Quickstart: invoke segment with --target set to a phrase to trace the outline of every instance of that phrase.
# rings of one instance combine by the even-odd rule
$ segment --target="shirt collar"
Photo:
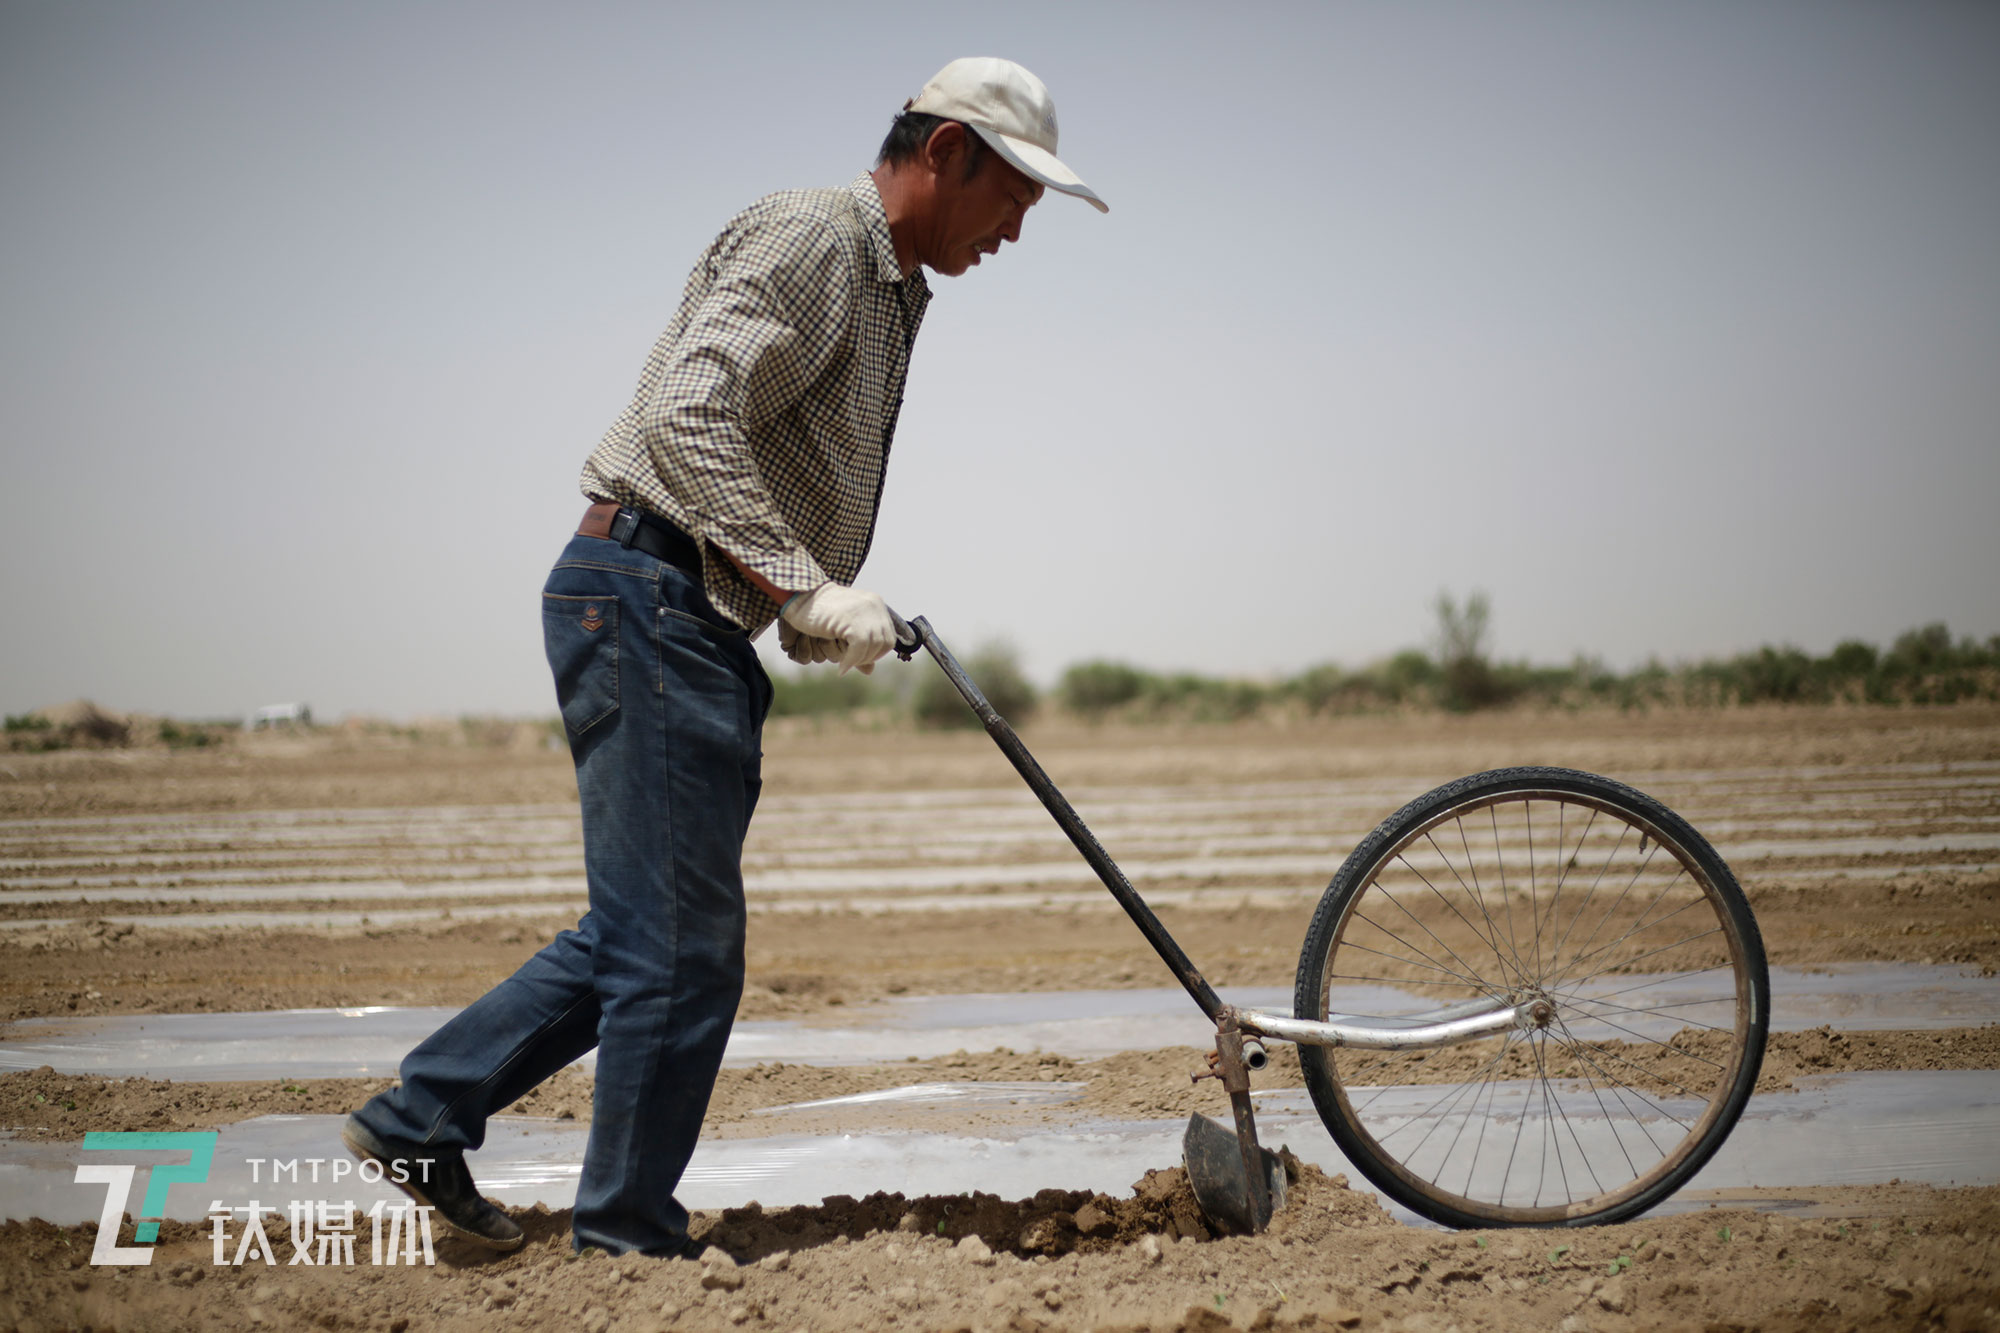
[[[900,284],[905,278],[897,258],[883,203],[871,173],[863,172],[846,187],[857,200],[865,227],[875,250],[880,281]],[[921,269],[912,273],[922,285]]]

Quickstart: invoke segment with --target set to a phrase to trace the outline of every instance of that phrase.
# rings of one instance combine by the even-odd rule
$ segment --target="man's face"
[[[965,179],[961,160],[939,176],[936,209],[919,261],[943,276],[958,276],[980,263],[983,256],[997,253],[1002,242],[1018,242],[1025,213],[1040,200],[1044,188],[988,149],[973,177]]]

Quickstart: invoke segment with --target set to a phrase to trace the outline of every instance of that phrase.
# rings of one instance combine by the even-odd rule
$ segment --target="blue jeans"
[[[569,541],[542,594],[545,643],[579,783],[589,900],[588,912],[506,980],[417,1046],[401,1064],[401,1085],[371,1100],[356,1114],[374,1133],[446,1152],[480,1147],[488,1117],[597,1046],[593,1118],[574,1210],[574,1242],[621,1252],[669,1250],[685,1237],[688,1215],[673,1194],[692,1153],[740,999],[744,972],[745,909],[740,866],[742,846],[760,789],[761,728],[772,689],[746,636],[715,613],[696,578],[639,550],[581,535]]]

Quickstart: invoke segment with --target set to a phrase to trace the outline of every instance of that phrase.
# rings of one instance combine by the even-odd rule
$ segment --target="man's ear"
[[[963,124],[955,121],[946,121],[934,129],[926,142],[923,157],[926,168],[940,177],[951,175],[962,166],[970,149],[967,139],[970,132]]]

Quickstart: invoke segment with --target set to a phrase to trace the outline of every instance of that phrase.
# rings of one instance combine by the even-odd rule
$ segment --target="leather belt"
[[[578,529],[578,535],[613,541],[628,549],[635,548],[701,578],[703,573],[703,563],[698,543],[675,525],[654,514],[621,506],[610,501],[590,504]]]

